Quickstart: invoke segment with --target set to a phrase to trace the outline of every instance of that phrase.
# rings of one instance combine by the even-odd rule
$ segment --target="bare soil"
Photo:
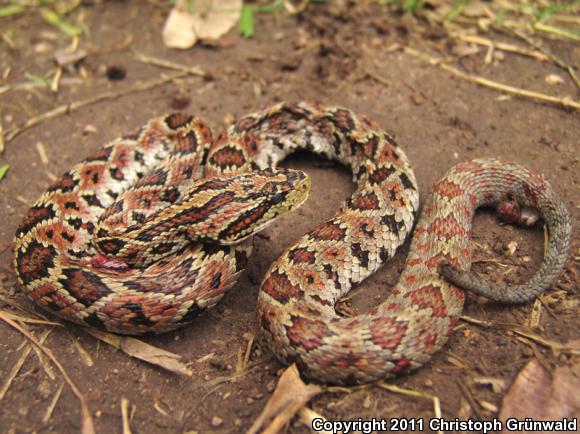
[[[44,89],[10,91],[0,96],[0,120],[6,129],[55,107],[171,73],[136,60],[129,49],[206,70],[212,78],[187,77],[152,89],[96,103],[28,129],[7,144],[0,161],[11,165],[0,185],[0,309],[26,315],[17,308],[42,313],[19,292],[12,266],[12,237],[25,211],[51,182],[50,175],[62,173],[96,147],[155,116],[180,109],[202,115],[219,131],[228,120],[279,100],[314,100],[340,105],[371,116],[394,135],[413,163],[423,201],[433,182],[457,162],[478,157],[506,157],[545,175],[564,199],[578,228],[580,124],[577,112],[500,93],[463,80],[395,47],[413,46],[438,55],[451,54],[456,44],[441,28],[422,19],[396,13],[378,4],[349,2],[345,5],[312,4],[303,15],[270,14],[257,16],[255,38],[246,40],[232,32],[217,43],[201,45],[189,51],[168,50],[161,42],[161,31],[168,8],[139,2],[105,1],[80,6],[90,33],[80,39],[89,54],[82,64],[86,77],[79,85],[63,85],[56,94]],[[144,337],[143,341],[181,355],[194,371],[193,377],[177,376],[130,357],[88,335],[83,328],[69,324],[54,328],[45,342],[87,398],[98,432],[121,432],[121,398],[127,397],[134,412],[130,423],[135,433],[244,432],[260,413],[276,385],[281,366],[260,342],[256,306],[259,283],[270,263],[296,238],[330,217],[353,188],[347,170],[304,153],[290,158],[284,165],[305,170],[312,178],[313,190],[306,205],[257,237],[247,272],[224,300],[192,325],[170,334]],[[446,347],[419,371],[391,382],[397,386],[439,396],[444,417],[470,416],[488,419],[497,415],[503,394],[474,384],[476,377],[502,378],[508,385],[528,360],[535,357],[548,367],[579,362],[529,340],[523,341],[501,324],[529,324],[533,305],[503,306],[468,295],[464,315],[497,324],[489,329],[461,322]],[[32,351],[0,403],[0,432],[68,433],[80,430],[80,408],[74,395],[66,385],[49,419],[42,421],[63,380],[56,370],[52,379]],[[530,276],[542,259],[544,234],[541,227],[522,229],[498,224],[492,212],[479,212],[474,223],[475,269],[494,281],[512,283]],[[11,67],[8,83],[22,82],[26,71],[40,76],[53,67],[53,49],[66,47],[69,41],[50,27],[36,13],[2,20],[2,29],[12,29],[15,47],[0,45],[0,73]],[[381,417],[433,417],[432,401],[371,388],[325,393],[311,401],[310,407],[330,420]],[[466,72],[546,93],[579,96],[572,82],[554,64],[508,53],[503,60],[485,64],[483,52],[462,58],[455,64]],[[542,299],[543,311],[538,335],[562,343],[580,338],[578,319],[578,236],[565,272]],[[380,302],[396,282],[407,252],[404,247],[397,257],[364,284],[347,303],[359,311]],[[0,383],[4,384],[28,341],[17,331],[0,321]],[[568,61],[580,58],[580,46],[563,41],[547,41],[549,48]],[[236,363],[255,334],[249,369],[234,377]],[[109,80],[105,71],[114,66],[127,72],[123,80]],[[543,79],[551,73],[565,77],[564,83],[554,86]],[[296,418],[286,432],[309,432]],[[40,141],[47,151],[48,165],[42,162],[36,147]],[[38,337],[48,326],[27,325]],[[94,363],[90,367],[78,347],[84,348]],[[466,388],[477,403],[470,407]],[[518,247],[512,255],[509,251],[511,241]],[[47,30],[56,36],[47,40]]]

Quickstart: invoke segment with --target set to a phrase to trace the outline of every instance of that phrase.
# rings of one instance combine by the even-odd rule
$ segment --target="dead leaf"
[[[216,40],[228,32],[239,21],[243,0],[199,0],[193,3],[186,0],[178,0],[175,6],[170,12],[162,33],[164,44],[170,48],[187,49],[191,47],[200,39]]]
[[[580,394],[577,393],[580,388],[580,363],[571,367],[563,366],[557,366],[551,373],[542,366],[535,358],[529,362],[520,372],[504,398],[499,417],[503,422],[512,417],[523,421],[527,416],[537,420],[561,420],[565,418],[575,418],[580,412]],[[505,427],[503,432],[508,432]]]
[[[180,361],[181,356],[153,346],[134,338],[128,337],[123,337],[100,331],[91,329],[85,330],[94,337],[124,352],[130,356],[147,362],[160,367],[176,374],[181,375],[191,376],[192,372],[185,364]]]
[[[260,415],[246,434],[255,434],[259,432],[263,434],[275,434],[282,431],[282,429],[306,404],[312,398],[322,392],[322,388],[316,385],[306,385],[300,378],[297,367],[294,363],[283,373],[273,394]]]
[[[79,49],[72,51],[69,49],[61,49],[56,51],[54,55],[54,59],[57,65],[68,70],[70,72],[74,71],[76,65],[77,65],[88,56],[87,50]]]

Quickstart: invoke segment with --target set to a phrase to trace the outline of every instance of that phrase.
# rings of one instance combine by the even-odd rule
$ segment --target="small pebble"
[[[230,124],[234,122],[235,121],[235,117],[233,114],[229,113],[225,115],[223,121],[226,124]]]
[[[93,134],[97,132],[97,128],[93,125],[89,124],[85,126],[82,132],[84,135]]]
[[[124,68],[112,65],[107,67],[106,71],[106,75],[109,80],[114,81],[118,81],[123,80],[126,76],[126,71]]]
[[[214,427],[218,427],[222,425],[223,423],[223,419],[217,416],[213,416],[211,420],[211,425]]]
[[[512,241],[508,243],[506,247],[506,252],[512,257],[518,248],[518,244],[516,241]]]

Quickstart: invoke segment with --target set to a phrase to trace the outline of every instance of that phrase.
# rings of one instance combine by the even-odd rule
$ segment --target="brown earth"
[[[12,90],[0,96],[0,111],[5,130],[49,109],[108,91],[119,91],[141,80],[148,80],[168,72],[136,60],[124,42],[131,35],[130,48],[168,60],[205,69],[212,78],[191,77],[123,97],[93,104],[30,129],[8,142],[0,160],[11,168],[0,184],[0,257],[1,309],[25,315],[17,307],[41,314],[18,290],[11,262],[12,236],[25,211],[51,182],[49,174],[60,174],[97,146],[158,115],[180,108],[205,116],[218,130],[226,121],[275,101],[311,99],[341,105],[374,118],[397,138],[412,162],[424,200],[432,183],[456,162],[478,157],[506,157],[544,174],[563,197],[578,227],[578,161],[580,123],[576,112],[517,97],[504,98],[500,93],[463,80],[393,46],[413,46],[437,55],[450,54],[455,44],[440,28],[424,20],[394,13],[377,4],[311,5],[302,16],[262,15],[257,18],[255,38],[243,39],[232,32],[218,43],[180,52],[164,48],[160,34],[168,8],[133,2],[99,2],[80,7],[91,35],[81,37],[81,46],[90,52],[83,65],[87,78],[77,85],[63,85],[59,92]],[[134,408],[132,428],[137,433],[241,432],[249,428],[269,398],[282,368],[260,342],[256,308],[258,285],[270,263],[295,239],[332,215],[352,187],[347,170],[302,153],[284,164],[305,170],[312,178],[313,190],[307,204],[255,238],[255,248],[246,274],[224,300],[192,325],[176,332],[142,340],[182,356],[194,371],[193,377],[179,377],[130,357],[88,335],[81,327],[68,324],[54,329],[45,342],[88,399],[98,432],[121,432],[121,397],[126,397]],[[528,359],[537,357],[548,367],[574,363],[570,355],[554,355],[548,348],[528,340],[524,342],[500,324],[528,324],[533,306],[498,306],[468,294],[465,315],[499,324],[488,329],[461,322],[445,348],[426,366],[392,384],[439,397],[444,417],[494,417],[504,395],[474,384],[475,377],[497,377],[509,384]],[[66,385],[48,421],[42,420],[63,379],[57,372],[52,379],[32,352],[0,402],[0,432],[79,432],[81,407]],[[542,256],[543,232],[498,225],[492,213],[480,212],[475,220],[475,269],[498,282],[521,282],[537,268]],[[347,392],[327,392],[314,399],[309,406],[328,419],[369,419],[373,417],[433,417],[432,402],[371,387]],[[25,72],[41,75],[52,68],[52,49],[68,45],[67,38],[55,32],[56,40],[45,40],[50,27],[36,13],[2,20],[2,28],[13,30],[14,49],[1,44],[0,69],[11,68],[7,83],[23,82]],[[484,63],[485,52],[461,58],[459,67],[470,73],[546,93],[579,96],[572,81],[553,64],[508,53],[502,61]],[[542,297],[544,307],[538,334],[552,341],[567,342],[580,338],[578,323],[578,237],[568,267],[551,292]],[[406,254],[406,249],[357,291],[351,305],[360,310],[382,300],[396,281]],[[5,324],[0,326],[0,383],[4,383],[27,343],[21,334]],[[248,371],[233,378],[237,360],[251,336],[256,335]],[[564,42],[548,41],[549,48],[565,59],[580,58],[579,46]],[[127,72],[124,80],[108,81],[105,70],[113,65]],[[543,79],[550,74],[562,74],[565,82],[556,87]],[[466,387],[478,402],[486,401],[492,405],[466,406]],[[41,142],[47,150],[48,164],[42,163],[35,145]],[[308,432],[306,427],[296,419],[287,432]],[[76,343],[85,349],[95,363],[88,367]],[[28,326],[38,337],[48,326]],[[518,248],[511,256],[507,246],[514,240]],[[230,379],[218,384],[218,376]]]

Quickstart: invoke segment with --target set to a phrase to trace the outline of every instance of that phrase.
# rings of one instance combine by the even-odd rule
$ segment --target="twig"
[[[578,41],[580,41],[580,36],[561,28],[553,26],[548,25],[541,22],[537,22],[532,25],[535,29],[558,36]]]
[[[457,380],[457,384],[464,396],[468,402],[472,409],[480,420],[484,420],[484,418],[480,411],[479,406],[471,391],[466,384],[464,384],[462,380]]]
[[[46,374],[52,381],[56,380],[57,375],[55,373],[50,362],[51,361],[48,361],[46,357],[37,346],[32,345],[32,348],[36,355],[40,364],[44,370]]]
[[[64,388],[65,383],[63,382],[58,389],[48,407],[42,420],[45,425],[49,421],[53,413],[55,407],[59,399]]]
[[[556,352],[560,352],[572,354],[576,355],[580,355],[580,349],[572,347],[562,344],[558,342],[552,341],[534,333],[529,332],[516,328],[511,330],[516,334],[523,337],[535,342]]]
[[[388,390],[392,392],[425,399],[431,400],[433,405],[434,417],[437,418],[441,418],[442,414],[439,397],[434,395],[413,390],[403,388],[393,385],[383,382],[385,381],[380,381],[375,383],[375,385],[383,389]],[[438,431],[438,433],[442,434],[442,431]]]
[[[19,315],[9,311],[4,310],[0,310],[3,314],[14,320],[25,323],[40,325],[47,325],[62,326],[62,324],[57,322],[47,320],[37,319],[27,317]]]
[[[266,362],[268,360],[260,360],[255,362],[254,362],[247,365],[244,371],[236,372],[230,375],[226,376],[222,376],[213,378],[205,383],[205,387],[212,387],[220,385],[224,383],[232,381],[236,381],[245,376]],[[213,390],[205,394],[201,401],[203,401],[206,396],[210,394]]]
[[[539,51],[529,50],[512,44],[501,42],[496,42],[489,39],[474,35],[468,35],[459,33],[450,35],[462,41],[476,44],[488,47],[492,47],[503,51],[515,53],[543,61],[550,60],[549,56],[544,53]]]
[[[463,72],[452,66],[443,63],[441,59],[434,58],[409,47],[405,47],[405,52],[414,56],[422,58],[426,60],[431,64],[449,72],[467,81],[473,82],[483,86],[491,88],[522,97],[538,100],[556,105],[562,106],[567,108],[580,109],[580,103],[573,101],[569,98],[560,98],[536,92],[518,88],[511,86],[502,84],[485,78],[468,74]]]
[[[109,45],[105,48],[96,47],[89,49],[89,55],[100,55],[109,54],[118,51],[122,51],[130,47],[133,42],[134,38],[132,34],[129,34],[121,41],[111,45]]]
[[[148,90],[162,85],[190,74],[191,73],[183,71],[171,75],[135,84],[136,85],[117,91],[110,91],[82,100],[73,102],[69,104],[62,105],[42,114],[31,118],[19,127],[15,127],[6,132],[5,137],[7,143],[26,130],[47,120],[52,119],[61,115],[70,113],[83,107],[105,100],[119,98],[137,92]]]
[[[493,323],[488,321],[483,320],[479,320],[479,319],[464,315],[463,314],[460,318],[460,319],[468,323],[474,324],[482,327],[489,328],[496,326],[497,325]]]
[[[23,350],[21,356],[18,360],[13,366],[10,372],[7,376],[4,384],[0,390],[0,401],[4,398],[12,383],[14,379],[22,367],[32,351],[32,347],[29,346]],[[50,328],[45,330],[39,339],[40,344],[44,342],[53,329]]]
[[[81,426],[81,434],[95,434],[94,424],[92,418],[86,399],[72,380],[62,365],[54,355],[51,350],[42,345],[30,332],[20,325],[0,312],[0,318],[9,325],[17,330],[27,338],[49,358],[58,369],[65,380],[73,392],[79,400],[81,404],[82,419]]]
[[[379,74],[369,69],[365,69],[364,71],[368,76],[387,87],[391,86],[392,83],[390,82]]]
[[[481,327],[488,328],[496,326],[503,327],[518,335],[533,341],[556,352],[560,352],[577,355],[580,355],[580,349],[564,344],[547,339],[533,332],[525,330],[520,324],[498,323],[492,323],[487,321],[479,320],[465,315],[460,317],[461,320]]]
[[[552,53],[544,47],[539,43],[526,34],[516,29],[510,29],[511,33],[519,38],[523,40],[532,46],[537,50],[542,52],[544,56],[545,56],[561,68],[567,71],[567,72],[574,82],[580,90],[580,81],[573,67],[565,62],[559,57]]]
[[[79,341],[71,337],[73,339],[72,341],[78,352],[81,359],[86,366],[91,367],[94,365],[93,359],[92,358]]]
[[[128,410],[129,406],[129,402],[127,398],[126,397],[122,397],[121,401],[122,423],[123,434],[132,434],[131,430],[129,418],[129,412]]]
[[[14,90],[30,90],[40,88],[44,88],[46,87],[42,84],[34,82],[23,82],[21,83],[11,84],[7,84],[0,86],[0,95],[9,91]],[[64,78],[59,81],[59,86],[64,86],[77,85],[82,84],[85,80],[75,77],[69,78]]]
[[[202,69],[198,67],[192,67],[148,55],[135,50],[133,50],[133,54],[138,61],[163,68],[183,72],[194,75],[206,78],[210,75]]]
[[[236,363],[235,372],[240,372],[244,370],[248,365],[255,336],[251,333],[248,337],[248,340],[245,351],[242,355],[242,351],[241,346],[238,352],[238,358]]]

